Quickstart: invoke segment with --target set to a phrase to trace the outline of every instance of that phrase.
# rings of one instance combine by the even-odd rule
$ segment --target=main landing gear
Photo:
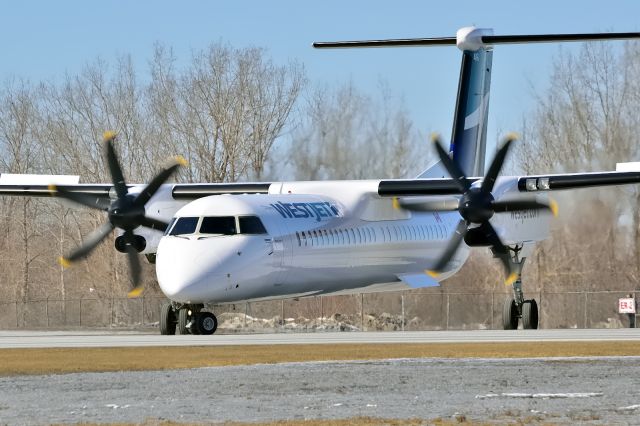
[[[175,335],[176,331],[180,334],[195,334],[210,335],[215,333],[218,324],[216,316],[212,313],[208,312],[201,312],[204,306],[201,304],[180,304],[173,302],[169,302],[162,305],[160,320],[160,331],[162,335]]]
[[[506,299],[503,306],[502,319],[504,330],[514,330],[518,328],[519,321],[522,320],[522,329],[537,329],[539,317],[537,301],[534,299],[525,300],[522,288],[521,273],[525,258],[519,259],[520,245],[515,248],[509,247],[510,252],[513,252],[511,259],[513,270],[517,271],[517,279],[512,283],[513,292],[513,296]]]

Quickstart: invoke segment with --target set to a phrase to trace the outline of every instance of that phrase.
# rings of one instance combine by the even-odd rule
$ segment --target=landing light
[[[538,180],[538,188],[542,190],[548,190],[550,189],[549,178],[541,178],[539,179]]]
[[[529,178],[531,179],[526,179],[526,190],[529,191],[535,191],[538,189],[537,186],[537,182],[535,178]]]

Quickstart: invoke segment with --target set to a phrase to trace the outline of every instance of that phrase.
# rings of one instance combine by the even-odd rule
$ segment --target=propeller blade
[[[410,197],[396,199],[398,207],[408,211],[423,212],[442,212],[457,211],[459,206],[459,199],[451,197],[447,198],[432,198]]]
[[[113,147],[113,142],[116,136],[115,132],[105,132],[104,137],[104,141],[106,144],[106,151],[107,161],[114,186],[118,198],[123,198],[128,192],[126,184],[118,158]]]
[[[449,156],[449,155],[441,145],[440,137],[436,134],[432,139],[433,142],[440,160],[450,175],[454,180],[458,186],[461,193],[466,192],[469,188],[469,184],[464,174],[458,166]]]
[[[524,210],[544,210],[544,209],[552,211],[553,210],[551,206],[547,204],[541,203],[535,200],[502,200],[498,201],[492,201],[492,207],[495,213],[502,213],[511,211]]]
[[[455,231],[450,239],[446,248],[440,259],[436,263],[432,269],[433,270],[426,272],[430,275],[434,276],[438,273],[444,269],[454,255],[462,241],[468,230],[467,226],[466,221],[461,219],[458,224]]]
[[[140,207],[144,206],[157,191],[164,182],[181,166],[185,166],[187,163],[183,157],[179,156],[175,158],[175,164],[174,164],[158,173],[146,187],[139,194],[134,202],[135,207]]]
[[[487,220],[480,225],[481,230],[487,238],[487,240],[491,243],[494,256],[498,258],[504,266],[507,277],[505,284],[509,285],[516,281],[518,274],[515,268],[508,252],[508,248],[501,241],[494,227]]]
[[[134,246],[135,236],[132,231],[126,231],[123,235],[125,243],[125,248],[129,262],[130,270],[131,281],[133,285],[134,289],[132,291],[139,286],[140,282],[141,274],[141,267],[140,262],[138,257],[138,253]]]
[[[141,225],[146,227],[164,232],[165,232],[169,224],[163,221],[145,216],[140,222]]]
[[[107,222],[91,234],[85,239],[84,244],[73,251],[72,253],[65,257],[59,259],[60,264],[64,267],[68,266],[73,262],[83,258],[90,254],[93,249],[115,228],[110,222]]]
[[[57,196],[74,202],[93,209],[107,211],[110,205],[110,200],[93,195],[82,193],[72,192],[55,185],[49,185],[49,191]]]
[[[511,134],[513,135],[508,135],[503,144],[496,154],[492,162],[488,171],[483,180],[481,188],[482,192],[491,192],[493,188],[498,175],[502,167],[509,149],[512,142],[516,140],[515,135]]]

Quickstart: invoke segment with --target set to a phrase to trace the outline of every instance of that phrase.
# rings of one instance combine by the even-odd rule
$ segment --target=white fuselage
[[[161,289],[171,300],[187,303],[218,303],[330,293],[388,283],[397,283],[407,276],[424,276],[441,255],[460,218],[459,213],[413,213],[393,208],[392,199],[378,197],[375,191],[378,181],[298,182],[272,184],[269,194],[208,196],[187,204],[175,214],[175,218],[190,218],[199,225],[187,234],[163,236],[157,248],[156,270]],[[496,216],[492,221],[505,241],[531,242],[545,237],[548,231],[548,215],[542,214],[524,217],[507,213]],[[236,234],[228,235],[199,232],[204,218],[233,217],[238,225],[240,218],[258,217],[267,232],[260,234],[242,232],[241,226]],[[464,244],[437,279],[441,281],[459,270],[468,256],[469,248]],[[501,190],[497,185],[496,193],[510,191],[509,179]]]

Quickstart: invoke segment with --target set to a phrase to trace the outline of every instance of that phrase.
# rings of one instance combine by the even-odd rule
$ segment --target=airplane
[[[126,184],[115,148],[116,133],[108,132],[104,135],[106,158],[113,182],[105,184],[82,184],[62,176],[0,175],[0,195],[27,196],[54,196],[106,212],[108,220],[71,253],[60,260],[64,267],[84,258],[115,229],[118,233],[114,248],[127,254],[130,265],[133,298],[141,294],[139,252],[155,265],[159,287],[169,300],[161,309],[160,334],[213,334],[217,328],[217,316],[204,310],[204,305],[323,295],[400,290],[435,286],[461,269],[473,247],[488,247],[505,268],[506,284],[512,287],[513,295],[505,300],[502,318],[504,330],[538,328],[539,314],[536,299],[525,299],[521,271],[537,242],[546,239],[557,207],[547,194],[552,191],[601,186],[640,183],[640,171],[622,171],[520,176],[500,176],[500,171],[516,136],[508,135],[485,172],[486,132],[494,45],[500,44],[635,39],[640,33],[494,35],[491,29],[468,27],[458,30],[455,37],[332,42],[313,43],[315,49],[436,46],[456,46],[463,51],[451,141],[447,150],[436,136],[433,140],[439,161],[414,179],[176,184],[165,183],[185,160],[179,156],[147,184]]]

